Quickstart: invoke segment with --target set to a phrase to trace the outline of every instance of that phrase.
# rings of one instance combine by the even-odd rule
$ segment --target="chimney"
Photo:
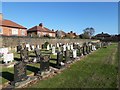
[[[3,16],[1,12],[0,14],[0,21],[4,20],[3,19]]]
[[[54,29],[51,30],[54,31]]]
[[[39,26],[41,26],[43,29],[43,23],[40,23]]]

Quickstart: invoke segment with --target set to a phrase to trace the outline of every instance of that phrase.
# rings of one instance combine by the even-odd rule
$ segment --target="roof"
[[[96,37],[110,37],[110,35],[106,33],[100,33],[102,34],[97,34]]]
[[[27,28],[16,23],[10,20],[4,20],[6,19],[2,20],[2,23],[0,23],[0,26],[13,27],[14,28],[27,29]],[[1,22],[1,21],[0,20],[0,22]]]
[[[33,27],[29,29],[28,28],[28,32],[36,31],[43,32],[49,32],[54,33],[56,32],[52,31],[49,29],[45,27],[37,26],[35,26]]]
[[[63,31],[61,29],[59,32],[63,33],[61,34],[63,35],[67,34]],[[59,30],[55,31],[57,34],[58,31]]]

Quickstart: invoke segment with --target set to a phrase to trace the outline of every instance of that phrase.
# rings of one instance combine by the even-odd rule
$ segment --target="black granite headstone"
[[[20,56],[22,61],[24,62],[28,62],[29,61],[28,50],[26,49],[24,49],[20,51]]]
[[[46,55],[42,56],[41,54],[40,59],[40,71],[41,73],[45,71],[49,71],[49,65],[50,55]]]
[[[21,51],[22,47],[23,46],[19,45],[17,47],[17,53],[19,53]]]
[[[17,63],[14,65],[14,85],[16,83],[27,79],[26,68],[26,64],[23,62],[21,61]]]

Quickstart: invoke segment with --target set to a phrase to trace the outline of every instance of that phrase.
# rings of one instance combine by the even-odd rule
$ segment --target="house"
[[[98,38],[103,39],[111,37],[112,36],[107,33],[102,33],[104,32],[101,33],[96,35],[95,38]]]
[[[3,19],[3,16],[1,12],[0,14],[0,35],[5,36],[27,36],[27,28],[14,22],[10,20]]]
[[[34,37],[38,36],[39,37],[49,36],[50,37],[55,37],[55,33],[54,30],[51,30],[45,27],[44,27],[42,23],[41,23],[37,26],[35,26],[29,29],[28,30],[27,32],[28,36]]]
[[[77,37],[76,33],[73,33],[73,31],[71,31],[67,33],[66,36],[67,37],[72,38],[76,38]]]
[[[56,33],[56,37],[61,37],[61,38],[65,37],[66,33],[65,32],[61,30],[58,30],[54,33]]]

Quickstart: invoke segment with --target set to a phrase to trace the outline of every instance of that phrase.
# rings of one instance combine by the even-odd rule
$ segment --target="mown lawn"
[[[85,57],[79,61],[71,65],[71,67],[66,69],[62,73],[57,75],[52,78],[48,78],[50,79],[40,81],[36,84],[35,84],[27,88],[116,88],[118,83],[117,84],[118,67],[118,61],[117,54],[118,56],[117,49],[117,44],[114,44],[106,48],[102,48],[94,52],[86,57]]]

